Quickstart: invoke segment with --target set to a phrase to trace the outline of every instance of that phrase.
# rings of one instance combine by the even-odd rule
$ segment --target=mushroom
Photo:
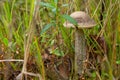
[[[82,75],[84,70],[84,62],[86,59],[86,45],[85,36],[83,30],[84,29],[86,29],[94,27],[96,24],[93,19],[91,19],[89,15],[86,13],[82,11],[78,11],[74,12],[70,15],[75,21],[76,19],[77,25],[78,26],[74,25],[68,21],[66,21],[63,25],[67,28],[71,28],[69,27],[75,28],[75,53],[74,57],[75,55],[74,59],[75,63],[73,64],[75,64],[74,69],[75,67],[75,75],[80,74],[78,75]]]

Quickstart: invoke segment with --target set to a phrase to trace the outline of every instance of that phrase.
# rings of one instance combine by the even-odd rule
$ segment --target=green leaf
[[[40,5],[43,6],[50,8],[53,8],[51,9],[55,8],[52,4],[43,2],[40,2]]]
[[[5,38],[4,37],[3,42],[7,47],[9,42],[7,38]]]
[[[92,78],[93,76],[95,79],[96,75],[96,72],[93,72],[92,74]]]
[[[64,55],[63,51],[62,51],[57,48],[55,50],[51,51],[51,53],[56,55],[59,56],[64,56]]]
[[[55,8],[53,8],[52,11],[54,13],[56,13],[57,9]]]
[[[77,25],[77,21],[70,16],[68,15],[62,15],[63,18],[67,20],[74,25]]]
[[[54,0],[54,3],[57,4],[58,2],[58,0]]]
[[[44,33],[46,31],[51,27],[55,25],[54,23],[50,23],[50,24],[45,25],[43,29],[41,30],[40,35]]]
[[[115,62],[117,63],[115,64],[120,64],[120,60],[119,60]]]

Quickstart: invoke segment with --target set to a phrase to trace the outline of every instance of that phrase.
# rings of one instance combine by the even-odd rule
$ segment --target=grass
[[[20,72],[24,74],[28,74],[29,75],[24,77],[35,80],[37,80],[41,78],[41,80],[48,80],[46,76],[46,69],[45,64],[43,58],[42,60],[44,53],[45,55],[47,50],[49,52],[48,53],[56,55],[58,57],[63,58],[64,56],[74,54],[74,30],[72,29],[67,30],[69,29],[64,28],[63,24],[66,19],[68,20],[72,20],[68,15],[76,10],[78,10],[80,4],[77,5],[79,6],[75,6],[76,3],[71,0],[46,0],[42,1],[36,0],[11,0],[9,1],[5,0],[1,0],[0,3],[0,80],[9,79],[12,75],[5,73],[6,69],[8,69],[8,73],[13,73],[10,71],[13,71],[15,77],[20,74]],[[84,30],[87,43],[88,47],[88,59],[90,60],[89,65],[93,67],[92,68],[89,75],[86,73],[84,77],[88,80],[107,80],[120,79],[119,75],[120,73],[120,68],[119,70],[120,64],[120,23],[119,25],[120,17],[120,6],[118,6],[120,2],[119,0],[88,0],[85,5],[82,1],[80,3],[82,4],[80,8],[81,10],[85,10],[87,8],[86,12],[95,20],[97,24],[93,29],[89,30]],[[20,70],[19,74],[16,72]],[[70,78],[72,78],[72,72]],[[21,60],[22,61],[20,63],[19,60]],[[31,76],[36,76],[34,77],[29,77]],[[80,0],[75,0],[78,1]],[[105,45],[100,45],[103,44]],[[30,66],[33,65],[35,66]]]

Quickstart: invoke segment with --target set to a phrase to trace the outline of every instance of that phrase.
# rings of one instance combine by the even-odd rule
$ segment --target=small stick
[[[5,60],[0,60],[0,62],[23,62],[25,60],[17,59],[3,59]]]

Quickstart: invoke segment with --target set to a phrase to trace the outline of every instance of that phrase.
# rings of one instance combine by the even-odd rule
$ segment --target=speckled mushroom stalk
[[[82,29],[76,29],[75,34],[75,65],[76,63],[75,68],[76,66],[75,70],[77,70],[75,72],[79,73],[77,74],[82,74],[84,69],[83,68],[83,61],[86,60],[86,43],[84,33]]]
[[[95,23],[85,12],[81,11],[77,11],[73,13],[70,15],[70,16],[77,21],[78,26],[75,26],[71,23],[67,21],[63,24],[65,27],[70,28],[70,27],[75,28],[75,59],[74,57],[75,61],[74,59],[75,63],[75,73],[77,76],[77,74],[81,75],[83,73],[84,69],[84,62],[86,59],[86,44],[85,37],[83,29],[85,28],[88,29],[86,28],[91,28],[96,25]]]

